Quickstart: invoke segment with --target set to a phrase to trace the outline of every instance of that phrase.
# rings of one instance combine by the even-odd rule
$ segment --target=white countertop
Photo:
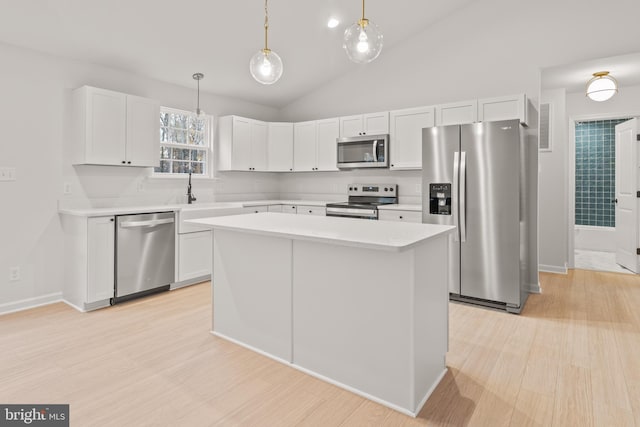
[[[187,221],[192,223],[217,229],[252,233],[256,234],[342,245],[399,252],[409,249],[431,238],[452,232],[456,227],[452,226],[383,221],[368,221],[360,219],[303,215],[284,215],[276,213],[257,213],[259,214],[228,216],[197,219]]]
[[[379,205],[378,208],[380,210],[396,210],[411,211],[415,211],[419,212],[422,211],[422,205],[416,204],[386,204],[384,205]]]
[[[250,207],[270,205],[295,205],[318,206],[324,207],[328,201],[308,200],[256,200],[252,201],[224,202],[199,203],[190,204],[175,204],[153,205],[129,207],[91,208],[81,208],[77,209],[67,208],[59,209],[58,213],[69,215],[91,217],[130,214],[160,212],[211,209],[224,209]]]

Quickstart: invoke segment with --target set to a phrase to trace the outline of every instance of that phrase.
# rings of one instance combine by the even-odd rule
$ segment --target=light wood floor
[[[640,426],[640,278],[628,275],[575,270],[566,275],[541,274],[543,294],[531,296],[521,316],[451,303],[449,372],[415,420],[210,335],[210,284],[202,284],[87,314],[81,314],[61,303],[0,317],[0,403],[70,403],[71,426],[136,426],[155,425],[178,426],[240,425],[245,426],[468,426]]]

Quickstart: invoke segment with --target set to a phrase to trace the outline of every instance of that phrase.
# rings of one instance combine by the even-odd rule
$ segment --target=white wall
[[[91,166],[72,167],[64,154],[67,145],[71,90],[85,84],[156,99],[166,106],[192,110],[196,99],[195,90],[162,83],[112,69],[56,58],[35,52],[0,44],[0,126],[0,167],[14,167],[17,171],[17,182],[0,182],[0,312],[12,308],[17,301],[31,300],[32,304],[45,301],[46,296],[60,292],[62,285],[62,237],[57,205],[59,198],[62,203],[92,205],[123,204],[140,204],[148,201],[161,202],[174,202],[186,192],[186,180],[149,179],[150,169]],[[200,200],[267,197],[278,193],[278,178],[273,174],[221,173],[219,181],[200,180],[194,181],[194,191]],[[278,113],[276,109],[227,98],[201,94],[201,106],[206,112],[217,116],[234,113],[267,120],[277,119]],[[9,270],[13,265],[21,268],[21,281],[9,282]],[[71,196],[62,195],[64,182],[71,183]],[[191,84],[191,74],[184,79]]]
[[[280,187],[281,197],[285,199],[299,199],[304,198],[309,199],[324,200],[347,201],[347,186],[354,183],[389,184],[398,184],[399,203],[421,204],[421,171],[359,170],[352,171],[326,172],[292,173],[283,174],[280,179]]]
[[[568,145],[567,134],[566,98],[565,89],[555,89],[541,92],[540,102],[551,104],[551,151],[545,151],[539,152],[539,261],[541,270],[556,272],[565,272],[568,259],[568,231],[567,226],[568,210],[568,174],[568,164],[567,157]]]
[[[299,120],[434,104],[523,92],[535,100],[539,98],[540,70],[549,67],[636,52],[640,35],[640,28],[637,24],[638,0],[612,0],[605,5],[612,10],[611,19],[602,19],[602,10],[597,2],[576,0],[554,1],[484,0],[474,2],[399,45],[384,49],[379,58],[364,66],[353,65],[353,71],[305,96],[283,109],[282,115],[291,120]],[[566,129],[557,137],[554,152],[540,156],[540,168],[545,176],[540,178],[540,263],[545,270],[564,271],[568,251],[567,214],[567,140]],[[594,36],[594,28],[597,34],[606,34],[606,38]]]

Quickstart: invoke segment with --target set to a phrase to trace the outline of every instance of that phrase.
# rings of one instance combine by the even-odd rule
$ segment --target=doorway
[[[576,121],[574,125],[575,151],[575,197],[574,244],[575,268],[626,273],[633,273],[616,263],[615,253],[616,249],[615,228],[615,126],[630,119],[626,118],[607,118]]]

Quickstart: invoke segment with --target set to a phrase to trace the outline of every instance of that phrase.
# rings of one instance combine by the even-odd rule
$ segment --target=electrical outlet
[[[417,193],[421,193],[422,189],[421,191],[421,184],[416,184],[415,187],[415,192]]]
[[[67,182],[65,182],[63,186],[63,194],[68,195],[69,195],[72,193],[71,188],[71,184]]]
[[[15,267],[11,267],[9,271],[9,280],[12,281],[19,281],[20,279],[20,267],[18,266],[13,266]]]
[[[4,168],[0,168],[0,181],[16,181],[16,168],[5,167]]]

